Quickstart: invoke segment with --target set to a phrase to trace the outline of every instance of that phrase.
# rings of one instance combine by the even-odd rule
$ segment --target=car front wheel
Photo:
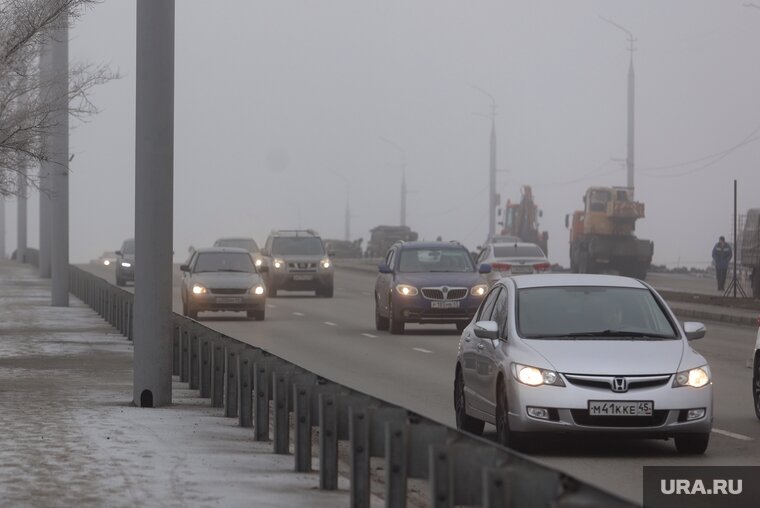
[[[485,423],[484,421],[473,417],[466,413],[466,406],[464,390],[464,383],[461,369],[458,368],[455,376],[454,397],[454,404],[457,429],[477,435],[482,435]]]
[[[389,325],[390,333],[395,335],[399,335],[404,334],[405,324],[403,320],[399,319],[393,307],[392,298],[389,304]]]
[[[387,317],[383,317],[380,313],[378,299],[376,295],[375,302],[375,320],[376,330],[381,331],[387,331],[389,328],[389,320]]]
[[[521,444],[520,435],[516,432],[512,431],[509,426],[508,407],[508,403],[506,391],[506,387],[503,380],[500,380],[497,391],[496,421],[497,441],[504,446],[515,449],[519,449]]]
[[[757,418],[760,419],[760,353],[757,353],[754,360],[753,369],[753,395],[754,407]]]
[[[688,454],[693,455],[704,454],[708,446],[710,435],[709,433],[701,433],[697,434],[686,434],[675,436],[675,445],[678,452],[682,454]]]

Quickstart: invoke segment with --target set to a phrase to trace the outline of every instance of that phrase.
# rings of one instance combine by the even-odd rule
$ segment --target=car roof
[[[244,237],[241,236],[237,237],[225,237],[219,238],[214,242],[227,241],[237,241],[242,240],[249,241],[253,241],[255,240],[251,237]]]
[[[649,289],[646,285],[639,280],[627,277],[611,275],[587,274],[561,274],[542,274],[522,275],[507,277],[504,279],[511,279],[518,289],[528,288],[551,287],[576,286],[617,287],[643,289]]]
[[[516,246],[519,247],[523,247],[532,246],[540,248],[537,244],[529,242],[523,242],[499,242],[490,244],[495,248],[498,247],[512,247]]]
[[[270,234],[270,236],[275,237],[317,237],[321,236],[314,230],[310,229],[300,229],[298,230],[273,230]]]
[[[409,242],[404,242],[399,244],[402,249],[412,248],[416,249],[433,248],[441,249],[443,248],[447,248],[464,249],[464,246],[463,246],[457,242],[435,241],[411,241]]]
[[[244,253],[249,254],[249,251],[245,249],[236,247],[206,247],[202,248],[199,248],[195,250],[198,253],[221,253],[225,252],[238,253]]]

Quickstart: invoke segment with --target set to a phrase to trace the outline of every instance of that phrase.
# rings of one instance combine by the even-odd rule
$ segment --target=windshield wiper
[[[658,339],[673,339],[677,337],[671,335],[667,335],[649,332],[644,332],[617,330],[611,330],[607,330],[592,332],[580,332],[565,334],[558,334],[536,335],[529,336],[526,338],[573,338],[596,337],[616,337],[635,338]]]
[[[244,273],[252,273],[245,270],[231,269],[219,269],[216,271],[221,272],[225,272]]]

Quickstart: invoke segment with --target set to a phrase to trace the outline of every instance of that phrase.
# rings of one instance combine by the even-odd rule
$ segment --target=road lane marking
[[[303,315],[304,317],[304,314],[300,312],[295,312],[295,310],[292,314],[296,316],[302,317]]]
[[[428,354],[432,354],[433,352],[429,350],[422,348],[415,347],[411,349],[419,352]]]
[[[267,304],[266,306],[269,308],[276,308],[277,306],[273,304]]]
[[[369,292],[362,292],[361,294],[364,296],[370,296],[373,294]]]
[[[337,324],[329,321],[325,321],[324,324],[328,326],[337,326]]]
[[[747,436],[716,428],[712,428],[712,432],[729,437],[740,440],[745,441],[750,441],[755,440],[751,437]]]
[[[368,333],[362,333],[361,335],[368,338],[379,338],[377,337],[379,336]]]

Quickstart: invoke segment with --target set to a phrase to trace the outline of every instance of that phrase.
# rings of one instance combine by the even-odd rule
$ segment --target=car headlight
[[[131,263],[127,262],[121,262],[121,266],[127,268],[131,267],[132,265]]]
[[[257,295],[263,295],[265,291],[263,286],[261,285],[256,285],[250,289],[250,293]]]
[[[332,266],[330,260],[328,259],[324,259],[320,262],[320,266],[324,269],[327,269],[331,267]]]
[[[531,386],[549,385],[556,386],[566,386],[560,377],[555,371],[528,366],[515,363],[513,366],[513,372],[516,379],[522,383]]]
[[[687,386],[696,388],[700,388],[710,383],[710,374],[709,369],[705,364],[705,366],[684,371],[678,372],[675,377],[673,387],[678,387]]]
[[[105,266],[109,266],[110,264],[110,260],[104,260],[103,263]]]
[[[285,261],[281,259],[275,259],[274,258],[273,263],[274,268],[279,269],[283,268],[285,265]]]
[[[261,258],[257,258],[256,260],[255,258],[255,266],[258,267],[262,266],[263,262]]]
[[[205,287],[199,284],[194,284],[192,288],[193,295],[194,294],[198,295],[202,294],[206,294],[208,291]]]
[[[470,291],[471,296],[482,296],[486,293],[487,289],[487,285],[485,284],[478,284],[480,285],[473,286]]]
[[[413,286],[405,284],[398,284],[396,287],[396,291],[400,294],[404,296],[413,296],[418,294],[418,289]]]

